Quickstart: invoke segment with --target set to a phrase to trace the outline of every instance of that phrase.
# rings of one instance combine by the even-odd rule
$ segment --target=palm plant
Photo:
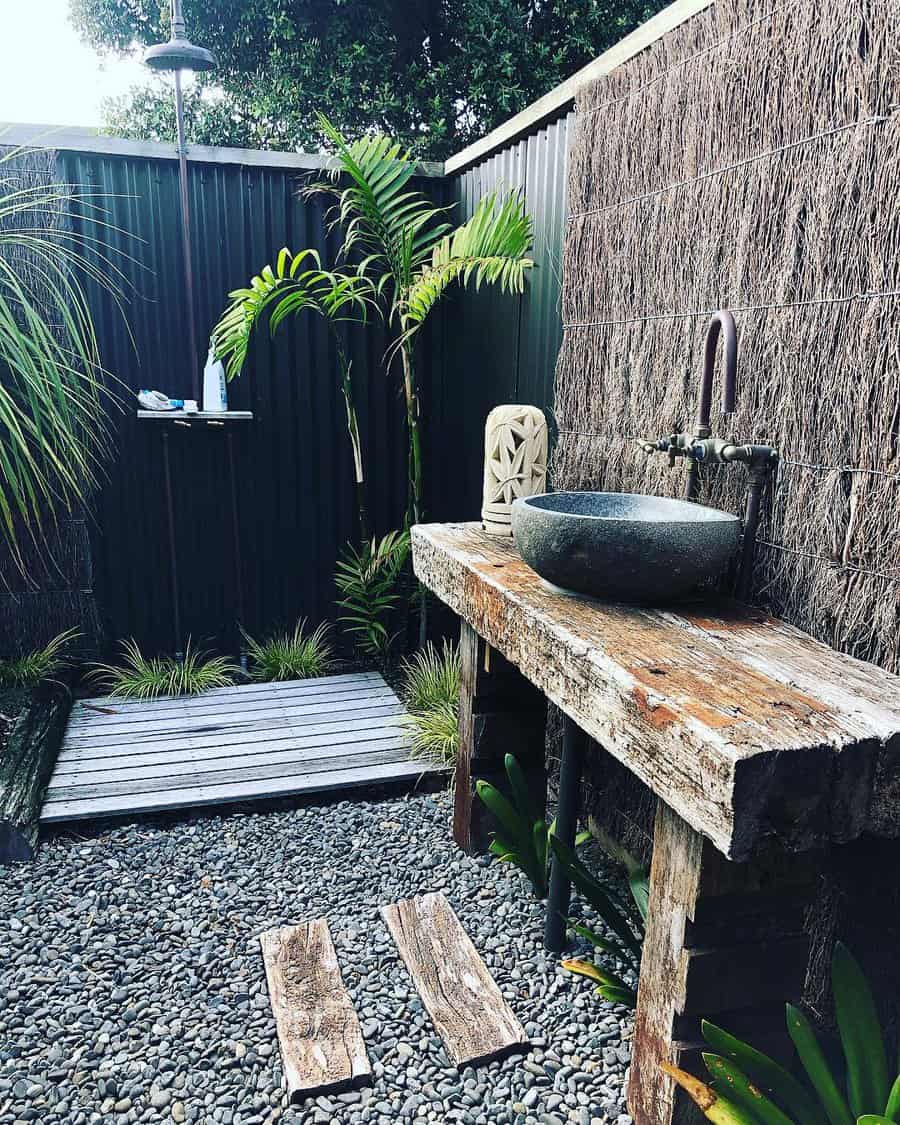
[[[121,303],[120,270],[101,252],[98,234],[105,226],[94,195],[71,185],[36,183],[23,186],[16,174],[16,165],[29,158],[29,151],[15,147],[0,157],[0,530],[0,536],[19,565],[23,565],[20,547],[23,530],[33,538],[59,510],[69,510],[85,500],[95,482],[108,438],[100,400],[105,380],[87,294],[87,285],[99,285]]]
[[[364,460],[353,390],[352,368],[339,327],[342,321],[365,321],[368,308],[373,302],[371,283],[364,276],[324,270],[317,251],[308,248],[293,255],[288,248],[281,248],[275,266],[267,265],[251,279],[248,287],[234,290],[229,295],[231,302],[212,332],[217,357],[225,361],[227,378],[231,380],[240,374],[246,359],[252,333],[267,312],[272,336],[287,318],[308,311],[323,316],[330,329],[336,352],[354,466],[360,538],[362,542],[369,538]]]
[[[329,169],[330,182],[310,185],[306,192],[326,191],[336,197],[334,220],[344,231],[343,255],[360,254],[358,272],[371,278],[394,334],[388,360],[400,354],[409,444],[407,525],[420,521],[422,513],[422,457],[419,425],[420,407],[415,362],[415,339],[435,305],[453,282],[499,285],[502,291],[522,292],[532,261],[526,256],[532,242],[532,223],[517,192],[501,198],[494,193],[480,201],[471,219],[454,229],[444,218],[447,209],[433,205],[423,194],[409,187],[417,169],[412,157],[388,137],[377,135],[350,141],[321,113],[317,120],[335,155]]]
[[[396,636],[391,630],[391,620],[404,597],[399,583],[410,552],[410,537],[407,531],[393,531],[378,539],[364,539],[359,548],[348,546],[336,565],[335,582],[340,594],[338,604],[342,611],[339,620],[354,637],[357,650],[361,656],[384,663],[389,655]]]

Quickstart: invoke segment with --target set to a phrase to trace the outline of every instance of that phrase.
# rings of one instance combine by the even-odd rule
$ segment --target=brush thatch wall
[[[759,556],[756,594],[781,614],[836,647],[900,672],[900,7],[895,0],[720,0],[579,96],[571,151],[563,294],[564,339],[557,367],[556,410],[560,431],[554,466],[555,487],[592,487],[682,495],[685,469],[669,470],[664,456],[647,459],[630,439],[687,428],[695,414],[705,330],[710,312],[727,305],[735,312],[740,338],[738,413],[729,419],[713,414],[714,433],[776,444],[785,458],[774,489]],[[703,498],[715,505],[741,511],[745,473],[733,467],[707,476]]]
[[[738,411],[732,419],[713,413],[714,432],[746,441],[772,441],[784,455],[761,539],[755,594],[779,613],[834,646],[900,672],[900,6],[895,0],[717,0],[712,6],[580,95],[572,134],[563,287],[564,338],[556,375],[556,411],[560,432],[554,463],[554,486],[684,494],[685,466],[670,470],[664,457],[646,458],[631,439],[687,428],[695,417],[706,325],[712,311],[728,305],[736,316],[740,341]],[[828,960],[834,936],[840,933],[863,957],[881,989],[890,1026],[900,1025],[900,975],[895,954],[900,914],[900,888],[884,876],[898,860],[893,842],[863,840],[821,855],[822,887],[807,922],[812,945],[805,997],[820,1014],[828,1014]],[[606,755],[592,755],[586,809],[616,836],[647,858],[655,803],[651,794]],[[735,466],[706,477],[703,498],[717,506],[742,511],[745,474]]]

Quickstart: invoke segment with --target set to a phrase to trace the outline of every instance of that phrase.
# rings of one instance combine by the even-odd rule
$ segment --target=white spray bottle
[[[228,410],[225,372],[223,364],[216,358],[215,349],[211,340],[203,377],[203,401],[202,408],[204,412],[224,412]]]

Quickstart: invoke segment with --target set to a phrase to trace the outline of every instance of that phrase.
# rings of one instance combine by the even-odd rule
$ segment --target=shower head
[[[148,48],[144,56],[144,61],[147,66],[158,71],[175,71],[182,70],[203,71],[212,69],[217,65],[215,57],[209,50],[191,43],[187,38],[180,0],[172,0],[171,37],[168,42],[154,45]]]
[[[216,58],[209,50],[193,44],[185,38],[173,38],[167,42],[154,45],[147,49],[143,60],[148,67],[160,71],[186,70],[199,71],[210,70],[216,66]]]

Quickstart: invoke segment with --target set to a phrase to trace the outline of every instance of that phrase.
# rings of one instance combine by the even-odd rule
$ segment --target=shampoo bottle
[[[214,348],[211,344],[209,351],[206,364],[204,368],[203,387],[203,412],[227,412],[227,397],[225,373],[223,364],[216,357]]]

